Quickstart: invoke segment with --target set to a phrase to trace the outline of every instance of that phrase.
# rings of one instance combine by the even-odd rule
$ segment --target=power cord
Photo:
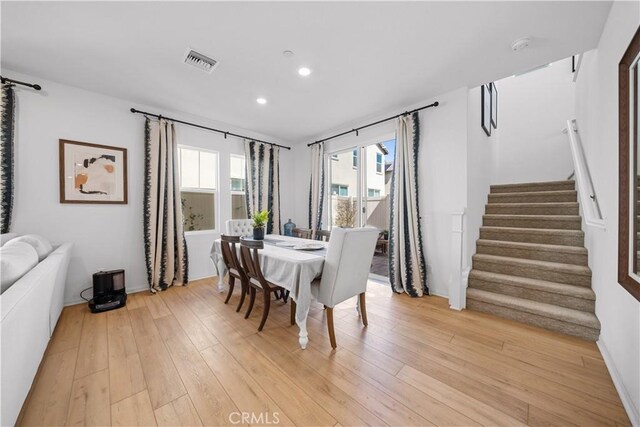
[[[83,296],[84,292],[88,291],[89,290],[93,288],[91,287],[89,287],[85,289],[80,292],[80,297],[84,300],[88,302],[91,301]]]

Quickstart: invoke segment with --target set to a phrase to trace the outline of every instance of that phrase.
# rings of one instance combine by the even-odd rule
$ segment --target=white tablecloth
[[[290,291],[292,297],[296,302],[296,321],[301,330],[300,335],[301,346],[305,348],[307,343],[306,326],[306,319],[312,298],[311,289],[311,282],[321,275],[328,243],[279,235],[266,235],[263,249],[259,251],[261,269],[265,279]],[[217,239],[211,249],[211,257],[218,272],[218,290],[223,291],[225,286],[224,277],[227,271],[222,258],[221,241]],[[291,243],[300,244],[322,244],[326,249],[315,251],[305,251],[283,246]]]

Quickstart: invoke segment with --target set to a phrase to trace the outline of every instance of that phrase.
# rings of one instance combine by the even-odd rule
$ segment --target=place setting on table
[[[351,229],[336,229],[330,236],[336,240],[331,251],[327,277],[322,278],[330,245],[329,241],[315,240],[315,233],[311,230],[291,228],[285,230],[290,235],[265,234],[264,229],[268,212],[255,212],[252,220],[228,220],[226,234],[215,240],[212,246],[210,255],[218,275],[218,289],[221,293],[228,287],[223,278],[229,273],[228,295],[225,304],[229,301],[237,278],[241,285],[240,301],[236,311],[240,311],[246,295],[250,295],[249,306],[244,319],[250,316],[256,291],[262,292],[265,299],[263,318],[258,330],[262,330],[268,315],[271,293],[281,291],[280,296],[289,295],[291,299],[291,324],[297,324],[300,330],[299,341],[301,348],[306,348],[308,341],[306,322],[312,300],[316,300],[326,306],[331,345],[335,348],[335,335],[333,331],[333,306],[345,300],[360,295],[357,308],[361,310],[363,322],[366,326],[366,314],[364,310],[364,295],[370,265],[379,230],[373,228]],[[349,268],[337,269],[343,261]],[[332,292],[338,284],[340,292]],[[262,231],[255,231],[262,225]],[[345,253],[350,246],[353,250]]]

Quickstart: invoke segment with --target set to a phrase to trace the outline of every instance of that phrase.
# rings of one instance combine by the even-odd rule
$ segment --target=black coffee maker
[[[127,298],[125,287],[125,273],[123,269],[120,270],[102,271],[93,274],[93,297],[88,303],[90,310],[94,313],[107,311],[125,306]]]

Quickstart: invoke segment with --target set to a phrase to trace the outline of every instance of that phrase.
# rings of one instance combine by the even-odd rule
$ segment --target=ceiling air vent
[[[193,66],[208,73],[212,72],[218,63],[217,61],[197,52],[193,50],[189,50],[185,59],[185,63]]]

